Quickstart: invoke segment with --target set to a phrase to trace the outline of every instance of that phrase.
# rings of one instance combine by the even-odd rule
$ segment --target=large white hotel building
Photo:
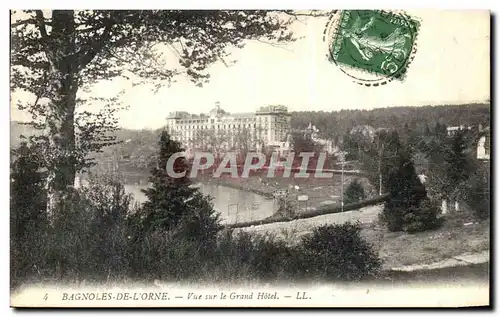
[[[184,112],[171,112],[167,118],[166,127],[171,136],[189,149],[200,148],[216,148],[226,150],[231,150],[240,149],[244,147],[250,150],[260,150],[264,147],[276,148],[281,146],[286,139],[287,135],[290,130],[291,115],[285,106],[268,106],[262,107],[255,112],[247,113],[235,113],[229,114],[222,109],[217,101],[215,107],[207,114],[197,115]]]

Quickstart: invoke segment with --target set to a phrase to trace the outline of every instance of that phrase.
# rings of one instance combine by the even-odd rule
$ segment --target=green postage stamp
[[[328,59],[335,64],[345,73],[360,84],[368,86],[376,86],[385,84],[394,79],[403,80],[408,67],[412,60],[416,51],[416,41],[420,23],[415,19],[401,13],[373,10],[350,10],[348,11],[339,11],[330,19],[325,30],[325,40],[328,44]]]

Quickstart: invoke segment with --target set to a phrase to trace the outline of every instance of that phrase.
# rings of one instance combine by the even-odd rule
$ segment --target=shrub
[[[131,248],[129,253],[130,265],[130,270],[129,277],[147,282],[156,279],[179,281],[199,276],[201,269],[208,259],[201,254],[199,244],[186,238],[186,237],[177,233],[176,230],[167,231],[163,229],[158,229],[153,231],[149,231],[142,235],[131,243]]]
[[[428,199],[423,200],[418,208],[414,207],[407,212],[404,216],[404,223],[403,230],[410,233],[436,229],[442,226],[444,218],[438,217],[441,213],[440,209]]]
[[[404,226],[404,217],[405,211],[403,208],[399,207],[395,204],[389,199],[384,205],[384,210],[380,213],[378,217],[380,221],[386,225],[388,230],[392,232],[402,231]]]
[[[79,279],[84,278],[88,280],[106,280],[122,276],[127,273],[127,249],[126,224],[125,220],[128,213],[131,199],[130,195],[125,194],[124,188],[114,176],[105,174],[98,177],[90,176],[89,185],[73,192],[71,197],[61,202],[55,215],[53,224],[48,232],[47,253],[47,267],[57,279]]]
[[[286,244],[285,241],[277,239],[273,234],[265,234],[263,235],[254,235],[253,240],[254,238],[253,244],[252,257],[250,263],[249,263],[255,275],[262,279],[268,280],[273,278],[277,279],[285,274],[290,261],[292,260],[290,256],[289,249]]]
[[[296,216],[298,209],[298,205],[296,201],[297,200],[292,199],[289,197],[281,197],[277,199],[276,198],[277,206],[277,210],[273,215],[273,217],[289,219],[293,219],[294,216]]]
[[[307,268],[312,275],[331,279],[350,280],[356,280],[376,274],[380,268],[381,262],[371,245],[360,235],[361,227],[359,223],[347,223],[339,225],[325,225],[314,229],[313,233],[305,236],[299,246],[300,254],[303,263],[300,267]]]
[[[218,279],[223,279],[230,280],[235,278],[256,279],[265,279],[263,280],[278,279],[284,277],[287,270],[287,265],[291,260],[289,249],[284,241],[276,239],[275,235],[269,234],[260,235],[243,232],[233,233],[232,229],[223,233],[220,237],[216,253],[215,264],[213,267],[217,272]]]
[[[44,176],[39,171],[42,166],[42,162],[40,152],[36,147],[22,143],[20,147],[12,151],[11,162],[10,207],[10,253],[11,287],[15,287],[19,283],[24,280],[33,276],[37,276],[41,274],[40,270],[43,266],[46,236],[47,220],[45,211],[46,205],[46,192],[44,188],[45,180]]]
[[[250,262],[251,262],[254,246],[251,235],[245,232],[234,233],[233,230],[224,230],[220,235],[217,241],[217,246],[212,263],[213,267],[206,267],[206,273],[213,274],[215,281],[225,280],[226,281],[242,279],[255,279],[256,277],[254,272],[252,271]]]
[[[344,194],[344,204],[349,204],[361,201],[365,199],[366,198],[363,186],[362,185],[359,181],[360,180],[356,179],[350,183],[346,189],[346,190]]]
[[[132,199],[131,195],[126,193],[122,181],[117,175],[109,174],[103,174],[98,176],[91,175],[89,186],[81,189],[82,195],[91,207],[93,216],[90,226],[90,230],[95,233],[93,239],[96,243],[93,250],[93,254],[96,258],[101,259],[97,264],[96,270],[108,279],[114,276],[120,276],[127,272],[127,237],[126,219],[130,212]]]
[[[48,271],[46,274],[54,279],[62,281],[79,280],[85,278],[93,279],[100,275],[99,265],[96,262],[100,260],[93,254],[93,250],[97,244],[96,237],[101,232],[91,231],[91,224],[94,219],[95,211],[89,201],[79,191],[72,191],[65,199],[60,202],[55,210],[51,226],[48,231],[48,237],[46,245],[46,263],[44,268]]]

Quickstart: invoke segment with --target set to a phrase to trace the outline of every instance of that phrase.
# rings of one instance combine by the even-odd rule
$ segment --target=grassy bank
[[[390,232],[378,222],[378,216],[384,205],[377,205],[342,213],[323,215],[311,218],[295,220],[288,222],[279,222],[263,225],[236,229],[242,231],[261,234],[271,233],[291,244],[297,243],[303,235],[309,234],[315,227],[324,224],[338,224],[350,221],[359,221],[362,225],[362,235],[377,251],[385,269],[414,264],[430,264],[469,252],[473,253],[490,249],[490,221],[486,220],[478,222],[466,214],[447,214],[445,223],[440,229],[416,233]]]
[[[388,268],[414,264],[428,264],[441,261],[456,256],[466,253],[473,253],[486,250],[490,250],[490,220],[473,223],[465,226],[463,225],[471,222],[459,216],[455,218],[451,215],[447,220],[442,228],[434,231],[430,231],[411,234],[398,232],[394,233],[388,232],[383,228],[379,226],[373,226],[363,230],[363,234],[379,251],[379,256],[383,262],[383,267]]]

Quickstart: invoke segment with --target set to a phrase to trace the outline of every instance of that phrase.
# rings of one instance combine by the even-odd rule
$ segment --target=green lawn
[[[471,253],[483,251],[490,249],[490,222],[486,221],[476,222],[467,226],[463,224],[473,222],[470,218],[465,216],[449,215],[443,227],[437,230],[411,234],[398,232],[389,232],[381,226],[377,224],[372,224],[367,228],[363,229],[363,234],[379,251],[379,255],[384,263],[384,267],[390,268],[412,264],[428,264],[466,253]]]

